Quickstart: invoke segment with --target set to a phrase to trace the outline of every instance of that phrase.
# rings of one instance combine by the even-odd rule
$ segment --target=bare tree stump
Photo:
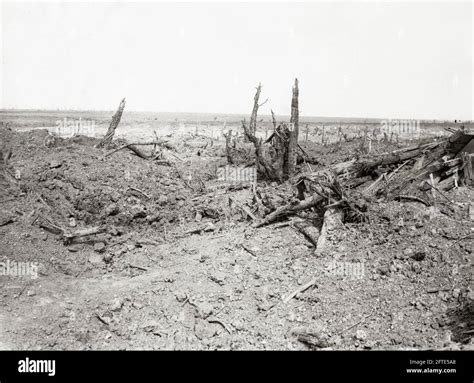
[[[112,141],[113,137],[114,137],[115,131],[119,124],[122,116],[123,111],[125,107],[125,99],[126,98],[122,99],[116,112],[113,116],[107,132],[103,139],[102,140],[97,146],[99,148],[104,147],[108,147]]]
[[[295,84],[293,88],[291,106],[291,110],[290,127],[291,125],[289,144],[287,153],[288,153],[287,167],[284,172],[286,177],[288,178],[294,175],[296,170],[297,152],[299,129],[299,121],[298,98],[299,92],[298,85],[298,81],[299,80],[295,79]]]

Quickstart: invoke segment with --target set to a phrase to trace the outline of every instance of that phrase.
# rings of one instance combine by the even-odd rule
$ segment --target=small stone
[[[160,197],[158,199],[158,203],[162,205],[167,203],[168,201],[168,197],[165,195],[160,195]]]
[[[245,329],[243,322],[239,319],[234,319],[231,323],[231,324],[237,331],[241,331]]]
[[[108,216],[112,216],[117,214],[121,211],[120,210],[117,204],[113,203],[111,204],[109,204],[105,209],[105,215]]]
[[[211,280],[217,283],[222,286],[225,283],[226,275],[225,273],[218,271],[214,271],[210,277]]]
[[[74,217],[70,217],[69,220],[69,226],[72,227],[76,227],[77,225],[76,221]]]
[[[156,214],[149,214],[151,215],[147,215],[146,220],[150,223],[152,223],[160,220],[160,215]]]
[[[426,256],[426,252],[424,251],[417,251],[410,257],[417,261],[422,261]]]
[[[216,335],[216,327],[204,320],[197,320],[197,321],[194,327],[194,332],[197,338],[200,340],[208,339]]]
[[[147,216],[144,205],[136,204],[131,207],[130,210],[131,213],[133,218],[144,218]]]
[[[123,304],[123,302],[120,298],[116,298],[112,303],[111,307],[110,305],[110,310],[113,311],[118,311],[122,308]]]
[[[444,327],[446,324],[446,319],[445,321],[444,317],[441,316],[436,319],[437,321],[438,327]]]
[[[367,338],[367,333],[363,330],[357,330],[356,333],[355,338],[360,341],[365,341]]]
[[[114,191],[112,192],[111,192],[109,196],[110,196],[111,201],[116,202],[118,202],[119,201],[121,196],[119,192],[118,191]]]
[[[421,272],[421,267],[419,263],[417,262],[413,262],[412,266],[412,270],[416,273],[417,273],[417,274]]]
[[[336,335],[333,339],[332,341],[334,346],[338,347],[342,345],[343,341],[342,337],[340,335]]]
[[[160,323],[156,320],[152,319],[145,322],[145,323],[142,327],[142,329],[146,332],[159,335],[161,331],[162,331]]]
[[[111,262],[113,258],[113,254],[112,253],[108,253],[106,254],[105,254],[103,258],[104,262],[109,263]]]
[[[82,249],[82,245],[78,244],[76,244],[68,246],[68,251],[73,252],[77,252],[81,250]]]
[[[404,250],[403,255],[407,258],[411,258],[413,256],[414,252],[414,250],[412,248],[408,248]]]
[[[58,168],[62,166],[62,161],[57,160],[53,160],[49,163],[49,167],[52,169],[54,168]]]
[[[369,349],[369,350],[374,348],[376,346],[376,342],[371,340],[369,340],[365,342],[364,347],[365,349]]]
[[[196,304],[197,316],[200,318],[205,319],[209,317],[212,314],[213,310],[213,306],[210,304],[206,302],[201,302]]]
[[[459,288],[456,288],[454,289],[452,294],[454,299],[455,299],[459,298],[461,291]]]
[[[105,251],[106,247],[106,245],[102,242],[96,242],[94,245],[94,251],[98,253],[103,253]]]
[[[185,291],[180,291],[178,290],[177,292],[176,290],[174,294],[178,302],[183,302],[187,299],[187,295]]]

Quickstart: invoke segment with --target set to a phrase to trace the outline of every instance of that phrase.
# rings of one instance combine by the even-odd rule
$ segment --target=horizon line
[[[418,121],[455,122],[473,123],[474,120],[455,119],[423,118],[411,118],[389,117],[359,117],[353,116],[349,117],[339,116],[326,116],[308,115],[300,114],[300,117],[307,118],[311,118],[331,120],[343,119],[346,120],[374,120],[379,121],[384,120],[397,121],[407,121],[405,120]],[[107,109],[52,109],[30,108],[0,108],[0,113],[5,112],[85,112],[108,113],[115,112],[115,109],[105,110]],[[251,113],[239,113],[233,112],[229,113],[217,112],[219,113],[209,112],[197,112],[181,111],[177,112],[167,111],[139,110],[132,110],[128,109],[123,112],[140,113],[171,114],[191,114],[204,115],[227,116],[250,116]],[[274,114],[278,117],[290,117],[290,115],[282,114]],[[259,116],[271,117],[271,114],[260,114]]]

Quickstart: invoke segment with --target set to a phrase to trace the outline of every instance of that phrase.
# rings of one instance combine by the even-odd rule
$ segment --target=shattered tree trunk
[[[292,94],[290,128],[286,123],[277,124],[275,114],[271,111],[272,116],[273,134],[264,142],[256,136],[257,120],[257,115],[259,107],[266,103],[259,104],[259,99],[261,91],[261,84],[258,85],[256,93],[254,97],[254,103],[249,125],[243,119],[242,124],[246,142],[253,143],[255,150],[256,163],[258,171],[265,179],[281,182],[292,177],[296,172],[297,159],[318,162],[314,159],[309,157],[298,144],[299,129],[298,88],[298,81],[296,78]],[[236,164],[239,162],[228,156],[228,162]],[[226,139],[226,152],[230,154],[229,143]],[[299,156],[298,150],[302,151],[305,157]]]
[[[104,147],[108,147],[112,141],[113,137],[114,137],[115,131],[118,126],[120,122],[123,111],[125,107],[125,99],[126,98],[122,99],[116,112],[113,116],[107,132],[103,139],[102,140],[97,146],[99,148]]]
[[[258,104],[261,91],[261,84],[259,84],[255,95],[254,98],[254,105],[253,107],[249,125],[249,134],[256,137],[257,112],[258,113],[259,104]],[[246,142],[247,142],[251,141],[246,133],[245,138]]]
[[[299,92],[298,85],[298,81],[299,80],[295,79],[295,84],[292,91],[291,111],[290,126],[290,134],[287,153],[287,162],[284,171],[286,178],[289,178],[295,174],[296,169],[296,165],[298,144],[299,126],[298,127],[299,121],[298,98]]]
[[[273,128],[273,132],[275,131],[277,127],[277,123],[275,115],[273,111],[274,110],[271,110],[272,122]]]

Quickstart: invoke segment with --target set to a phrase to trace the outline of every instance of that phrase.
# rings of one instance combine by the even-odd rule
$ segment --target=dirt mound
[[[226,165],[225,143],[190,136],[186,147],[172,137],[169,142],[180,148],[175,154],[166,153],[171,166],[137,156],[125,148],[107,156],[94,139],[76,137],[48,142],[48,132],[40,130],[22,133],[4,132],[2,143],[12,150],[5,167],[9,194],[2,204],[0,260],[37,263],[38,279],[4,277],[1,282],[5,292],[0,298],[0,304],[8,307],[3,316],[2,345],[44,349],[309,349],[381,349],[472,348],[472,290],[469,285],[472,248],[472,187],[458,187],[434,196],[430,208],[420,202],[389,200],[372,195],[359,199],[365,208],[363,220],[333,218],[333,226],[324,228],[326,216],[323,208],[336,202],[328,194],[323,205],[292,211],[301,201],[294,182],[235,183],[221,179],[219,169]],[[302,145],[303,150],[328,161],[318,165],[301,163],[306,175],[352,158],[355,141],[337,151],[330,146]],[[291,212],[257,229],[257,223],[287,205]],[[372,178],[350,189],[350,202],[358,202],[357,187],[363,190],[374,182]],[[325,244],[319,248],[318,236],[325,230]],[[311,180],[324,183],[326,172]],[[141,149],[150,154],[151,147]]]

